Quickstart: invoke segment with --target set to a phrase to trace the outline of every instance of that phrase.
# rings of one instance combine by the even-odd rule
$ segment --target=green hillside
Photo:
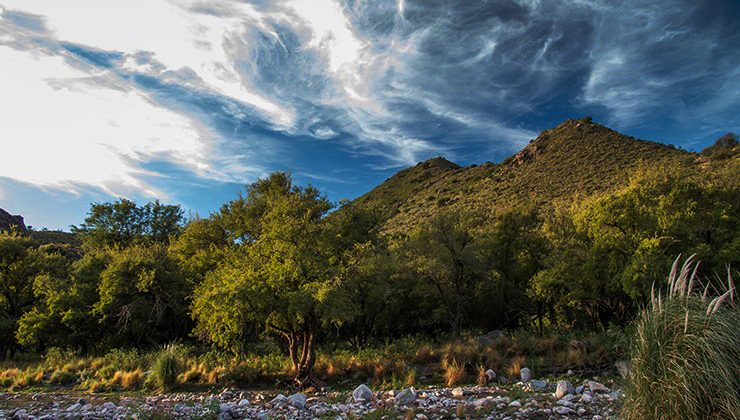
[[[358,204],[376,208],[387,218],[386,229],[392,231],[411,226],[433,214],[444,210],[457,211],[482,211],[490,214],[509,206],[526,203],[540,204],[603,192],[624,185],[630,173],[642,166],[675,165],[693,165],[700,161],[699,155],[654,142],[639,140],[619,133],[586,118],[581,120],[568,120],[554,128],[544,131],[519,152],[498,164],[490,163],[461,167],[440,157],[423,162],[399,172],[371,191],[356,200]]]

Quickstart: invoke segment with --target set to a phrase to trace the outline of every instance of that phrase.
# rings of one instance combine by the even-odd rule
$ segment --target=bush
[[[165,391],[169,390],[177,383],[177,379],[182,369],[182,362],[181,351],[175,344],[171,344],[164,347],[156,356],[152,369],[152,379],[155,386],[159,389]]]
[[[718,418],[737,419],[740,414],[740,376],[737,371],[740,358],[740,311],[734,300],[734,286],[729,275],[726,292],[710,301],[705,296],[692,293],[697,274],[689,275],[692,265],[690,258],[684,265],[681,274],[677,274],[676,263],[669,279],[669,289],[665,302],[660,293],[652,299],[651,306],[643,312],[636,322],[636,330],[631,351],[631,369],[625,388],[626,396],[623,417],[627,419],[640,419],[677,418],[685,419]]]

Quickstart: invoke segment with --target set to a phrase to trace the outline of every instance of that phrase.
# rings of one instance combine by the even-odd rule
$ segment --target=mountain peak
[[[26,231],[26,228],[23,217],[19,215],[12,215],[6,211],[0,208],[0,231],[9,230],[15,228],[21,231]]]
[[[625,185],[631,173],[642,165],[690,165],[696,155],[659,143],[641,140],[619,133],[588,118],[566,120],[555,127],[543,131],[523,149],[500,164],[487,164],[462,167],[441,157],[433,158],[399,172],[374,189],[358,199],[358,203],[379,209],[387,219],[385,226],[390,231],[411,227],[428,217],[441,211],[479,211],[494,213],[499,209],[518,204],[550,202],[571,199],[607,191]]]

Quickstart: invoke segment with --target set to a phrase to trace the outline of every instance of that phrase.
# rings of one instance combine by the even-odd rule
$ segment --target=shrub
[[[705,295],[709,285],[702,296],[693,292],[693,287],[696,282],[696,270],[690,275],[692,264],[690,257],[684,264],[679,275],[676,268],[678,258],[669,277],[669,289],[665,301],[660,293],[653,295],[650,307],[643,312],[636,322],[636,329],[631,350],[631,369],[625,388],[625,402],[623,417],[629,419],[681,418],[686,419],[715,418],[737,419],[740,412],[740,376],[737,371],[740,358],[740,310],[734,301],[735,293],[731,277],[728,272],[726,291],[709,302]]]

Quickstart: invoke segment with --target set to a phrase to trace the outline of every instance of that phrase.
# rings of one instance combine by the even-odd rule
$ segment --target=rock
[[[498,383],[502,385],[506,385],[510,383],[509,382],[508,378],[502,376],[498,378]]]
[[[580,416],[584,416],[587,412],[587,410],[585,408],[581,407],[577,409],[577,414]]]
[[[278,394],[276,397],[271,400],[271,403],[274,404],[278,404],[287,402],[287,398],[286,396],[282,394]]]
[[[558,406],[554,408],[553,407],[553,412],[554,412],[561,415],[566,415],[574,412],[573,411],[571,408],[564,406]]]
[[[547,381],[541,380],[531,380],[530,383],[532,390],[537,391],[541,391],[547,388],[548,384]]]
[[[83,406],[78,403],[76,403],[68,408],[68,411],[76,411],[80,409]]]
[[[586,404],[590,404],[593,400],[593,398],[591,394],[589,393],[584,393],[582,396],[580,401]]]
[[[508,406],[510,407],[514,407],[517,408],[522,406],[521,402],[517,400],[510,402]]]
[[[360,384],[353,392],[353,397],[354,401],[358,402],[362,402],[369,401],[373,398],[373,392],[364,384]]]
[[[574,375],[574,371],[569,369],[566,374],[568,376],[572,376]]]
[[[77,404],[80,404],[78,405],[83,406],[87,404],[88,403],[84,398],[80,398],[77,400]]]
[[[595,381],[588,381],[587,384],[591,391],[594,392],[609,392],[609,390],[607,387],[600,383]]]
[[[532,377],[532,374],[530,369],[526,367],[525,367],[521,369],[520,374],[521,381],[526,383],[530,381]]]
[[[408,405],[412,403],[416,400],[416,391],[412,388],[406,388],[397,394],[394,399],[397,405]]]
[[[248,399],[244,398],[245,399],[240,400],[238,404],[239,407],[247,407],[250,405],[250,401]]]
[[[297,408],[302,409],[305,407],[307,397],[304,394],[300,393],[295,393],[287,398],[288,402],[293,406]]]
[[[584,390],[585,387],[582,385],[580,385],[575,388],[575,392],[578,394],[582,394]]]
[[[487,382],[491,382],[495,380],[497,376],[495,371],[491,369],[490,369],[485,372],[485,375]]]
[[[233,404],[227,403],[223,403],[219,404],[219,411],[222,413],[231,411],[233,407]]]
[[[575,389],[571,382],[564,380],[560,380],[557,384],[555,395],[556,398],[559,399],[569,394],[575,394]]]
[[[111,402],[107,402],[102,405],[103,410],[107,410],[107,411],[111,410],[115,410],[117,408],[115,404]]]
[[[622,378],[627,378],[629,375],[630,370],[629,366],[629,362],[625,360],[620,360],[615,363],[615,367],[617,371]]]
[[[12,417],[13,420],[25,420],[29,418],[29,417],[26,410],[24,409],[19,409],[17,410],[16,410]]]
[[[224,412],[220,412],[217,418],[217,420],[231,420],[233,417],[230,411],[226,411]]]
[[[462,397],[464,393],[462,388],[459,387],[452,389],[451,393],[453,397],[458,397],[458,398]]]

